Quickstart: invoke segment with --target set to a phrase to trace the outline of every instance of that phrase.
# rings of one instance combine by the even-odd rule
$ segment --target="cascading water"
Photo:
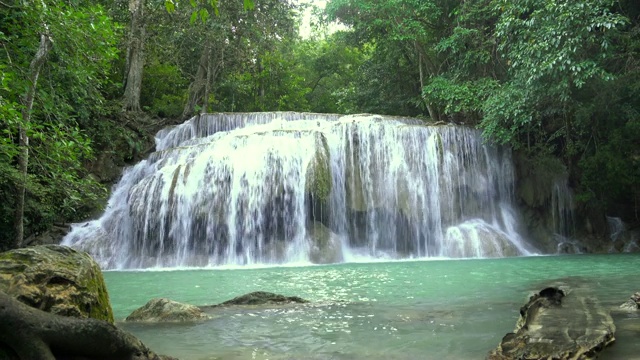
[[[149,158],[126,170],[114,190],[106,211],[100,219],[75,226],[63,243],[90,252],[106,268],[122,268],[237,265],[302,262],[325,263],[377,258],[462,257],[496,257],[527,254],[531,251],[518,235],[518,216],[513,205],[514,174],[510,152],[483,144],[477,130],[454,126],[423,126],[420,120],[366,115],[343,116],[299,113],[203,114],[173,128],[160,131],[156,139],[156,151]]]
[[[562,237],[567,238],[571,237],[575,232],[574,215],[574,204],[572,192],[568,184],[568,179],[565,177],[561,177],[554,182],[552,192],[552,203],[551,208],[553,223],[553,227],[556,234]]]
[[[553,182],[551,196],[551,211],[554,236],[557,243],[557,249],[558,253],[581,253],[585,250],[580,241],[572,237],[575,232],[574,205],[573,194],[568,184],[568,179],[566,175],[559,177]]]

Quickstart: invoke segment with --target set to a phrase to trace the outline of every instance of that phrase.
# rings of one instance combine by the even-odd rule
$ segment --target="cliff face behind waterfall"
[[[189,266],[285,263],[326,263],[381,258],[391,259],[433,257],[496,257],[529,254],[538,250],[525,240],[519,212],[515,203],[515,174],[510,151],[485,145],[476,130],[455,126],[426,126],[416,119],[362,115],[344,116],[297,113],[207,114],[178,126],[160,131],[157,136],[157,151],[125,172],[114,190],[106,212],[100,219],[76,226],[63,242],[93,253],[107,268],[134,268],[154,266]]]

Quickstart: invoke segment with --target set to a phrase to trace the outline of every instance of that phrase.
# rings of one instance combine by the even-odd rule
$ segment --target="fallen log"
[[[105,321],[89,318],[76,318],[57,315],[38,310],[22,303],[0,290],[0,344],[6,349],[12,350],[17,358],[25,360],[33,359],[52,360],[62,358],[85,359],[161,360],[168,360],[173,358],[158,355],[149,350],[139,339]]]

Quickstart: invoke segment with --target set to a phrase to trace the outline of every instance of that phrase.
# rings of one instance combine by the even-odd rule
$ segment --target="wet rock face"
[[[325,264],[343,262],[342,246],[341,241],[338,235],[334,233],[328,228],[321,223],[315,221],[307,230],[307,236],[309,237],[310,241],[309,259],[316,264]]]
[[[114,319],[108,295],[102,274],[97,263],[87,254],[64,246],[52,245],[43,245],[9,251],[0,254],[0,290],[30,306],[44,311],[59,315],[99,319],[113,323]]]
[[[599,352],[614,341],[615,326],[610,315],[586,289],[561,289],[557,287],[549,287],[532,296],[527,303],[520,310],[520,317],[513,332],[505,335],[498,347],[489,353],[487,360],[532,359],[583,360],[596,358]]]
[[[137,309],[128,316],[124,321],[131,322],[184,322],[204,320],[211,318],[203,313],[201,309],[194,305],[184,304],[164,298],[157,298],[151,300],[142,307]]]

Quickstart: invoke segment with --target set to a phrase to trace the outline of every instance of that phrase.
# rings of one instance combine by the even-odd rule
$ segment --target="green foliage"
[[[625,123],[623,127],[615,130],[609,138],[607,143],[597,149],[593,156],[584,158],[580,163],[583,175],[581,198],[584,201],[595,200],[607,206],[614,206],[625,203],[631,200],[640,201],[640,150],[638,146],[638,139],[640,139],[640,118],[636,118]]]
[[[185,90],[188,84],[187,80],[182,75],[178,66],[168,63],[160,63],[160,59],[156,58],[146,65],[143,77],[143,86],[141,94],[141,104],[146,111],[155,116],[162,117],[176,118],[181,115],[186,97]]]
[[[17,138],[18,127],[24,128],[29,138],[29,164],[26,182],[26,205],[24,217],[26,235],[44,231],[53,223],[81,218],[94,210],[106,195],[104,188],[87,176],[83,165],[93,157],[91,142],[81,127],[89,127],[95,120],[94,116],[103,112],[105,107],[101,91],[110,84],[106,77],[112,60],[117,54],[115,43],[118,27],[113,24],[102,8],[89,3],[34,2],[0,9],[0,26],[4,50],[0,56],[0,67],[3,71],[0,93],[0,129],[2,136],[0,143],[1,191],[5,200],[0,211],[1,244],[13,237],[13,210],[16,195],[15,186],[23,180],[15,167],[18,151]],[[54,45],[41,70],[36,90],[36,98],[29,122],[24,121],[22,100],[28,86],[29,65],[39,45],[39,32],[46,32],[53,40]]]
[[[582,87],[587,82],[596,77],[608,79],[612,77],[602,65],[602,60],[607,58],[610,54],[611,35],[628,21],[624,16],[611,12],[616,0],[549,1],[539,0],[512,1],[500,0],[494,5],[500,8],[501,13],[495,29],[496,36],[500,42],[499,49],[507,59],[514,77],[528,85],[534,85],[539,81],[548,82],[554,80],[564,87]],[[566,101],[570,95],[568,91],[561,94],[561,100]]]
[[[358,112],[356,82],[367,54],[357,48],[347,44],[342,33],[337,33],[325,38],[305,40],[295,47],[293,55],[296,60],[296,66],[294,70],[304,81],[304,85],[309,91],[305,95],[311,111],[323,113],[351,113]]]
[[[482,78],[472,81],[452,81],[442,76],[431,78],[427,85],[423,89],[423,97],[426,101],[440,104],[445,114],[452,116],[462,113],[472,120],[479,118],[483,112],[483,108],[488,97],[495,92],[498,85],[496,81],[490,78]],[[489,107],[489,110],[493,110],[493,107]]]

